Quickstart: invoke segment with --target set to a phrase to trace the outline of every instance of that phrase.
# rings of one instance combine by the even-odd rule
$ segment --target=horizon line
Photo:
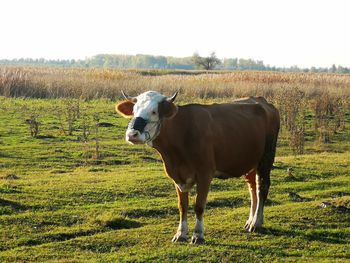
[[[85,56],[85,58],[57,58],[35,57],[20,57],[4,58],[0,58],[0,62],[5,60],[10,61],[24,59],[39,60],[43,59],[47,61],[73,61],[71,60],[80,61],[85,61],[94,57],[102,55],[103,56],[151,56],[155,57],[176,58],[191,58],[195,52],[190,56],[183,56],[161,55],[157,55],[141,53],[132,54],[118,53],[100,53],[93,55],[89,56]],[[300,66],[295,64],[287,66],[281,66],[273,65],[266,63],[265,65],[265,61],[261,59],[247,58],[240,57],[227,57],[219,58],[219,60],[223,61],[226,59],[236,59],[239,61],[240,59],[247,60],[251,60],[256,62],[261,61],[264,66],[272,68],[283,68],[281,69],[288,68],[309,69],[314,68],[319,69],[332,68],[333,66],[346,68],[350,68],[350,67],[344,66],[340,64],[333,63],[328,66],[317,66],[313,65],[308,67],[306,66]],[[203,57],[209,57],[207,56],[200,56]]]

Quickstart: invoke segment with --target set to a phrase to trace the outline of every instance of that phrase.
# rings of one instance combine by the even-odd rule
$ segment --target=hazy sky
[[[115,54],[146,54],[182,57],[191,55],[196,51],[205,56],[214,50],[220,58],[228,57],[251,58],[258,60],[263,60],[265,64],[280,66],[297,65],[303,67],[341,65],[350,67],[350,1],[346,0],[220,0],[205,1],[199,0],[83,0],[0,0],[0,58],[18,58],[22,57],[62,59],[83,58],[102,53]]]

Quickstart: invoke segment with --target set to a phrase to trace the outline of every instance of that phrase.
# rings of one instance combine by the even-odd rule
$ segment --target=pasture
[[[2,68],[0,86],[0,141],[0,262],[7,262],[214,262],[348,262],[350,258],[350,77],[345,75],[248,72],[203,74],[199,72],[88,70],[70,70],[22,68]],[[114,113],[115,102],[120,99],[119,90],[123,88],[133,94],[152,89],[161,91],[169,95],[175,90],[180,90],[179,103],[183,104],[192,101],[207,103],[226,101],[245,95],[263,95],[275,103],[281,112],[283,125],[278,144],[275,166],[271,176],[271,186],[265,214],[264,233],[247,233],[243,227],[248,216],[250,203],[248,189],[243,179],[214,180],[209,195],[205,218],[206,243],[198,246],[187,243],[170,243],[178,224],[177,198],[173,183],[165,176],[159,155],[148,146],[130,146],[123,140],[127,121]],[[190,208],[189,219],[190,234],[194,225],[194,212]],[[191,203],[195,194],[194,189],[191,193]]]

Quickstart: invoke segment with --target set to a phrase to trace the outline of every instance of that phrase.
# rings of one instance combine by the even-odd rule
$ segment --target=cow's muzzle
[[[144,133],[144,130],[148,122],[144,119],[141,117],[138,117],[134,118],[129,122],[127,131],[126,136],[126,140],[131,143],[134,144],[144,143],[144,140],[140,137],[142,137],[141,134]]]
[[[129,143],[136,144],[144,143],[144,141],[140,138],[141,136],[140,132],[137,130],[129,130],[129,128],[126,134],[126,139]]]
[[[146,120],[141,117],[136,117],[131,120],[128,125],[128,129],[133,130],[139,131],[139,133],[143,133],[146,125],[148,124],[147,120]]]
[[[149,121],[140,117],[136,117],[131,120],[128,126],[128,128],[126,134],[126,140],[131,143],[133,144],[146,143],[151,141],[156,138],[159,134],[161,125],[161,121],[160,120],[156,121]],[[145,132],[145,128],[147,124],[150,124],[149,130]]]

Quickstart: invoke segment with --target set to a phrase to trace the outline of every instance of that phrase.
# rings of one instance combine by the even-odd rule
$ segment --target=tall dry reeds
[[[212,102],[231,101],[235,98],[249,96],[263,96],[274,103],[280,110],[283,129],[287,130],[290,145],[294,153],[298,154],[303,153],[304,149],[306,123],[305,115],[310,112],[314,120],[314,129],[318,136],[320,142],[325,143],[329,142],[333,134],[345,128],[345,119],[350,110],[350,75],[319,73],[292,73],[242,71],[226,72],[220,71],[216,72],[153,70],[75,69],[23,67],[0,67],[0,96],[11,97],[56,98],[65,98],[65,106],[57,111],[61,123],[62,131],[68,135],[73,133],[75,120],[79,114],[79,99],[85,99],[106,98],[112,100],[122,99],[120,91],[123,90],[133,96],[148,90],[156,90],[170,96],[174,91],[179,91],[179,103],[194,102]],[[96,141],[97,157],[99,150],[99,142]]]
[[[320,89],[344,90],[348,97],[350,93],[350,75],[343,75],[319,73],[295,73],[239,71],[231,72],[216,72],[210,73],[197,71],[184,73],[183,71],[153,71],[149,75],[147,71],[127,70],[92,69],[70,69],[22,67],[23,68],[0,67],[0,96],[17,97],[54,98],[69,97],[89,99],[102,97],[112,99],[121,99],[120,89],[135,95],[147,90],[155,90],[170,94],[178,90],[184,98],[196,99],[200,98],[209,99],[239,97],[253,95],[262,95],[269,98],[278,89],[282,86],[299,87],[308,97]]]

